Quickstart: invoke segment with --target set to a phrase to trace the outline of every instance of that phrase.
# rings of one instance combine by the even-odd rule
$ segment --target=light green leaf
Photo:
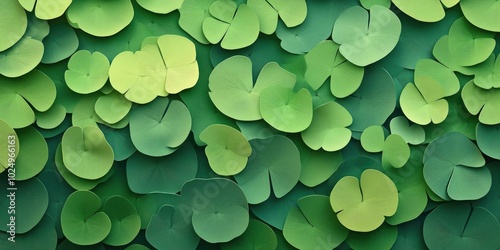
[[[499,20],[500,12],[500,4],[498,1],[492,0],[477,1],[471,0],[461,0],[460,3],[461,10],[468,21],[477,27],[482,29],[494,32],[500,32],[500,24]]]
[[[387,168],[387,167],[402,168],[406,163],[410,157],[410,149],[408,145],[404,139],[399,135],[395,134],[391,134],[385,140],[382,152],[382,162],[383,166]]]
[[[26,13],[22,7],[17,0],[5,0],[0,3],[0,32],[4,38],[0,39],[0,51],[3,51],[11,47],[19,41],[23,36],[27,28],[28,23]]]
[[[397,6],[401,11],[415,19],[422,22],[437,22],[441,20],[445,17],[445,12],[443,6],[439,0],[422,0],[417,2],[415,1],[396,0],[392,0],[393,4]]]
[[[72,2],[72,0],[37,0],[36,3],[35,9],[35,14],[37,18],[44,20],[48,20],[57,18],[63,15]]]
[[[260,31],[265,34],[269,35],[275,32],[277,27],[278,21],[279,16],[287,28],[294,27],[300,25],[305,19],[307,15],[307,6],[305,0],[248,0],[247,3],[249,7],[253,9],[256,13],[259,19],[260,27]]]
[[[365,151],[372,153],[377,153],[382,151],[384,147],[384,143],[386,135],[383,127],[379,125],[374,125],[369,127],[364,130],[363,131],[360,138],[361,145]]]
[[[34,39],[30,37],[24,37],[13,46],[4,51],[0,52],[0,74],[9,77],[18,77],[26,74],[31,71],[39,64],[42,59],[44,52],[44,47],[42,42],[38,40]]]
[[[84,50],[80,50],[72,55],[68,63],[68,70],[66,70],[64,77],[69,88],[75,92],[81,94],[87,94],[98,91],[100,89],[104,86],[108,78],[108,72],[110,64],[106,56],[98,52],[91,53],[91,52]]]
[[[466,108],[470,114],[475,115],[479,114],[479,121],[484,124],[489,125],[495,125],[500,123],[500,89],[493,89],[487,90],[477,87],[471,80],[463,87],[461,95]]]
[[[173,0],[169,1],[157,0],[137,0],[137,3],[142,7],[152,12],[159,14],[166,14],[178,9],[182,6],[184,0]]]
[[[101,96],[98,98],[95,104],[95,113],[102,119],[107,123],[111,124],[115,124],[124,118],[128,114],[132,107],[132,103],[122,95],[115,91],[114,91],[109,94]]]

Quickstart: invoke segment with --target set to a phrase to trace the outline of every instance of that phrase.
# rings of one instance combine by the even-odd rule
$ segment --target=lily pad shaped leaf
[[[419,145],[425,141],[425,130],[419,124],[414,124],[410,125],[408,120],[403,116],[397,116],[392,119],[390,123],[390,130],[392,134],[397,134],[401,136],[407,143],[414,145]]]
[[[348,96],[357,90],[361,84],[364,74],[364,68],[355,65],[345,59],[339,52],[339,45],[330,40],[327,40],[320,43],[305,55],[305,60],[307,65],[307,69],[305,73],[305,79],[310,86],[315,90],[319,89],[328,77],[330,77],[330,90],[333,95],[338,98],[343,98]]]
[[[184,203],[190,206],[193,212],[192,217],[192,222],[195,232],[204,240],[210,243],[228,242],[243,234],[247,228],[249,223],[249,210],[247,200],[242,190],[237,184],[230,180],[222,178],[212,178],[210,179],[194,179],[185,183],[182,188],[181,193]]]
[[[373,231],[382,225],[386,217],[394,215],[397,209],[398,203],[398,192],[396,187],[392,180],[380,171],[372,169],[368,169],[362,172],[360,180],[352,176],[346,176],[339,180],[332,190],[330,197],[330,203],[333,211],[336,212],[340,223],[350,230],[358,232],[368,232]]]
[[[65,81],[69,88],[73,91],[80,94],[87,94],[98,91],[100,89],[104,86],[108,78],[108,72],[110,64],[106,56],[99,52],[90,53],[90,51],[80,50],[72,55],[68,63],[68,70],[66,70],[64,75]]]
[[[423,159],[424,165],[423,171],[425,180],[431,190],[442,199],[447,200],[476,200],[486,195],[490,189],[492,182],[492,177],[488,168],[484,167],[485,160],[477,146],[464,135],[457,132],[450,132],[432,141],[425,150]]]
[[[466,19],[462,17],[456,20],[452,25],[449,31],[448,41],[449,51],[460,66],[472,66],[485,61],[491,54],[495,48],[496,42],[494,38],[496,33],[486,31],[478,28],[469,23]]]
[[[26,74],[31,71],[41,62],[44,52],[44,46],[42,42],[38,40],[34,39],[30,37],[24,37],[13,46],[1,52],[0,53],[0,74],[9,77],[18,77]]]
[[[347,237],[349,232],[339,221],[334,213],[331,209],[328,196],[318,195],[311,195],[302,198],[297,201],[299,207],[292,207],[288,213],[283,230],[283,234],[285,238],[290,244],[299,249],[333,249],[340,245]]]
[[[284,132],[293,133],[301,132],[311,125],[313,113],[313,108],[312,97],[310,93],[307,89],[303,88],[296,92],[291,88],[281,85],[276,85],[262,90],[259,102],[260,113],[261,113],[264,120],[270,125],[276,129]]]
[[[56,96],[56,88],[53,81],[46,75],[40,71],[34,70],[29,73],[18,78],[8,78],[0,76],[0,108],[3,112],[0,112],[0,118],[9,124],[14,129],[26,127],[35,122],[35,115],[33,108],[40,112],[45,112],[51,107],[55,100]]]
[[[261,250],[272,249],[276,249],[278,246],[278,241],[273,229],[263,222],[255,219],[250,219],[248,227],[244,234],[227,243],[222,244],[221,250],[229,250],[250,249]]]
[[[163,156],[173,153],[188,137],[191,127],[192,120],[188,109],[183,103],[177,100],[170,101],[168,98],[159,98],[148,104],[135,107],[130,114],[130,133],[132,141],[136,148],[142,153],[147,155],[156,157]]]
[[[47,143],[44,138],[34,127],[30,126],[16,131],[19,138],[20,151],[16,151],[17,157],[15,161],[15,174],[16,181],[23,181],[32,178],[41,172],[48,160],[49,151]]]
[[[484,124],[489,125],[493,125],[500,124],[500,89],[493,89],[487,90],[480,88],[476,86],[472,80],[463,87],[461,95],[466,108],[470,114],[475,115],[479,114],[479,121]]]
[[[238,49],[247,47],[254,43],[257,39],[259,34],[259,20],[257,15],[254,10],[245,4],[237,5],[233,0],[217,0],[210,6],[209,11],[211,15],[205,18],[202,23],[202,27],[203,33],[208,41],[213,44],[219,43],[223,49],[230,50]]]
[[[392,0],[392,3],[397,7],[403,12],[409,16],[419,21],[424,22],[437,22],[441,20],[445,17],[445,13],[444,8],[440,0],[423,0],[416,2],[417,1],[396,0]]]
[[[64,164],[69,171],[80,178],[91,180],[96,180],[106,175],[110,170],[113,165],[114,160],[114,156],[112,148],[107,142],[102,132],[98,127],[88,126],[82,129],[81,127],[74,126],[67,129],[63,135],[61,145],[63,161]]]
[[[410,157],[410,148],[404,139],[400,135],[394,134],[390,134],[386,139],[383,146],[382,155],[382,166],[387,167],[402,168],[406,164]]]
[[[107,123],[112,124],[116,124],[127,116],[132,107],[132,103],[126,97],[115,91],[113,91],[106,95],[100,96],[97,100],[94,107],[95,112],[101,119]]]
[[[500,88],[500,63],[499,56],[497,56],[495,61],[495,56],[493,53],[486,61],[480,64],[475,66],[474,82],[478,87],[486,89],[496,88]]]
[[[317,151],[320,147],[326,151],[337,151],[345,147],[350,142],[352,132],[347,127],[352,124],[352,117],[346,109],[336,102],[329,102],[316,108],[313,113],[313,119],[311,125],[305,130],[301,134],[303,141],[312,149]]]
[[[35,16],[40,19],[45,20],[49,20],[57,18],[63,15],[72,2],[72,0],[36,0],[36,4],[34,9],[35,11]],[[28,9],[29,12],[33,11],[30,9]]]
[[[6,169],[12,166],[14,166],[16,157],[17,157],[17,152],[19,152],[19,139],[15,130],[7,123],[4,120],[0,119],[0,136],[7,139],[0,141],[0,150],[2,150],[0,154],[0,174]],[[9,155],[13,156],[15,157],[9,157]]]
[[[168,1],[158,0],[137,0],[137,3],[142,7],[154,13],[161,14],[166,14],[178,9],[182,6],[184,0],[172,0]]]
[[[307,15],[307,6],[305,0],[248,0],[247,3],[249,7],[253,9],[256,13],[258,17],[260,25],[260,31],[265,34],[269,35],[275,32],[278,24],[278,18],[280,18],[287,27],[294,27],[300,25],[305,19]]]
[[[496,125],[492,126],[478,123],[476,129],[477,144],[480,150],[486,155],[495,159],[500,160],[500,125]]]
[[[209,86],[210,90],[209,95],[215,106],[225,115],[237,120],[246,121],[253,121],[263,119],[259,108],[260,92],[269,87],[277,85],[284,86],[291,88],[295,85],[296,76],[280,67],[277,63],[273,62],[266,64],[262,69],[254,85],[252,77],[252,61],[247,57],[238,55],[226,59],[215,67],[209,77]]]
[[[370,153],[376,153],[381,152],[384,148],[384,143],[386,136],[386,134],[383,127],[379,125],[374,125],[369,127],[364,130],[363,131],[360,138],[361,145],[365,151],[369,152]]]
[[[462,11],[467,20],[475,26],[484,30],[495,32],[500,32],[500,3],[495,0],[486,0],[478,2],[473,0],[460,0],[460,6]]]
[[[164,205],[159,209],[158,213],[152,216],[149,224],[146,229],[145,236],[148,242],[154,247],[158,249],[167,249],[173,246],[180,249],[196,249],[200,239],[194,230],[191,221],[187,220],[183,211],[179,206]]]
[[[229,126],[221,124],[214,124],[206,128],[200,135],[200,140],[207,144],[205,150],[210,166],[215,173],[219,175],[226,176],[234,175],[240,173],[246,166],[248,159],[252,152],[252,149],[248,141],[241,132]]]
[[[141,220],[134,205],[130,201],[125,198],[121,196],[112,196],[106,200],[103,208],[103,212],[108,216],[111,222],[111,231],[103,241],[103,243],[113,246],[122,246],[127,244],[131,242],[138,234],[141,228]]]
[[[78,28],[91,35],[99,37],[106,37],[114,35],[129,25],[133,18],[134,14],[133,6],[131,0],[115,0],[111,1],[91,0],[86,1],[73,1],[66,13],[68,21],[76,28]]]
[[[62,209],[61,216],[61,225],[64,236],[70,241],[78,245],[91,245],[99,243],[109,235],[112,225],[111,221],[107,214],[100,210],[101,206],[101,200],[97,195],[90,191],[74,191],[67,199]]]
[[[27,28],[28,21],[26,13],[22,7],[17,0],[5,0],[0,3],[0,23],[2,24],[0,27],[0,33],[3,34],[4,38],[0,39],[0,51],[3,51],[11,47],[22,38]]]
[[[286,137],[280,135],[276,135],[265,139],[254,139],[249,141],[252,148],[252,154],[244,170],[240,173],[234,176],[239,185],[245,194],[250,204],[256,204],[261,203],[267,200],[271,193],[271,183],[274,194],[278,199],[282,197],[292,190],[294,186],[298,183],[300,177],[301,167],[300,157],[298,149],[292,141]]]
[[[478,207],[472,208],[470,204],[466,203],[444,203],[433,210],[425,219],[423,230],[423,234],[426,245],[431,249],[483,249],[494,250],[500,248],[500,240],[497,235],[500,234],[500,224],[497,218],[489,211],[482,207]]]
[[[388,55],[395,47],[398,42],[401,31],[401,23],[398,17],[388,8],[379,5],[375,5],[371,7],[369,12],[360,6],[355,6],[348,9],[343,12],[336,21],[333,30],[332,37],[333,41],[340,45],[339,50],[342,55],[350,62],[358,66],[363,67],[378,61]]]

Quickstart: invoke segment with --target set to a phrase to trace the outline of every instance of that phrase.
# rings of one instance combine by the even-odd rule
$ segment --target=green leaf
[[[34,9],[36,17],[43,20],[48,20],[57,18],[63,15],[72,2],[72,0],[37,0],[36,3],[35,9]]]
[[[137,0],[137,3],[142,7],[152,12],[159,14],[166,14],[178,9],[181,7],[184,0],[178,0],[168,1],[156,0],[152,1],[150,0]]]
[[[224,176],[234,175],[240,173],[246,166],[248,159],[252,152],[252,148],[243,134],[237,130],[226,125],[219,124],[215,124],[207,127],[200,135],[200,140],[207,144],[205,151],[211,168],[216,174]]]
[[[331,209],[328,196],[318,195],[309,195],[298,200],[298,208],[294,207],[289,210],[283,230],[284,237],[290,244],[299,249],[314,249],[318,248],[333,249],[339,245],[347,238],[349,231],[340,223],[335,214]]]
[[[101,206],[101,201],[97,195],[89,191],[74,191],[68,198],[64,204],[61,214],[61,223],[64,236],[69,240],[75,244],[86,246],[96,244],[105,239],[110,233],[112,226],[111,221],[107,214],[100,210]]]
[[[475,70],[474,77],[474,84],[481,88],[486,89],[496,88],[500,88],[500,61],[498,55],[495,61],[495,55],[491,54],[489,58],[484,62],[475,66],[474,65]]]
[[[19,152],[19,139],[15,130],[7,123],[4,120],[0,119],[0,136],[5,139],[2,141],[0,141],[0,173],[4,172],[9,166],[9,158],[13,158],[14,161],[17,156],[17,152]],[[9,153],[14,153],[14,157],[9,157]]]
[[[27,28],[28,22],[27,18],[26,13],[22,7],[17,0],[5,0],[0,5],[0,23],[2,24],[0,27],[0,32],[5,38],[0,39],[0,51],[3,51],[11,47],[19,41],[23,36]]]
[[[375,5],[370,8],[369,12],[360,6],[352,7],[344,11],[336,21],[333,29],[332,38],[334,42],[340,44],[339,51],[347,60],[356,65],[363,67],[378,61],[388,55],[395,47],[399,39],[401,32],[401,23],[398,17],[392,11],[385,7],[379,5]]]
[[[327,40],[320,43],[305,55],[305,59],[307,64],[307,69],[305,75],[305,79],[312,88],[316,90],[323,84],[328,77],[330,77],[330,90],[333,95],[338,98],[343,98],[349,96],[358,89],[362,81],[364,73],[364,68],[355,65],[345,59],[339,52],[339,45],[329,40]]]
[[[398,227],[390,226],[384,223],[376,230],[369,232],[350,232],[350,233],[346,241],[351,249],[393,249],[392,247],[397,239],[398,233]]]
[[[61,144],[62,156],[64,164],[69,171],[78,177],[91,180],[96,180],[106,175],[110,170],[113,165],[114,156],[112,148],[107,142],[102,132],[99,128],[92,126],[88,126],[82,129],[81,127],[73,126],[64,133]]]
[[[364,130],[363,131],[360,138],[361,145],[365,151],[369,152],[370,153],[376,153],[381,152],[384,148],[384,143],[386,135],[383,127],[379,125],[374,125],[369,127]]]
[[[500,5],[497,1],[491,0],[487,0],[479,2],[471,0],[460,0],[460,6],[464,16],[466,17],[468,21],[477,27],[486,30],[494,32],[500,32],[500,25],[498,22],[498,17],[500,14]]]
[[[254,85],[252,78],[252,64],[249,58],[242,56],[234,56],[223,61],[214,68],[209,79],[210,97],[215,106],[225,115],[237,120],[248,121],[258,120],[262,118],[259,105],[260,96],[262,91],[270,87],[278,85],[293,88],[296,78],[293,74],[283,69],[276,63],[272,62],[265,65],[262,69]]]
[[[460,84],[459,80],[453,71],[445,66],[433,60],[429,59],[422,59],[417,62],[414,74],[415,84],[419,89],[423,87],[421,85],[425,84],[428,78],[432,79],[443,88],[445,96],[451,96],[459,92],[460,88]],[[424,98],[429,98],[430,93],[424,92],[425,95]]]
[[[294,27],[300,25],[306,19],[307,13],[307,6],[305,0],[250,0],[246,2],[250,8],[254,9],[259,19],[260,31],[265,34],[269,35],[275,32],[277,27],[278,21],[279,16],[287,28]]]
[[[229,250],[250,249],[261,250],[272,249],[276,249],[278,244],[276,236],[272,229],[266,224],[258,220],[250,219],[248,227],[246,231],[242,235],[227,243],[223,243],[221,246],[221,250]]]
[[[102,54],[98,52],[91,53],[91,52],[84,50],[80,50],[72,55],[68,63],[68,69],[65,73],[65,81],[69,88],[75,92],[81,94],[88,94],[97,91],[103,87],[107,81],[108,77],[108,72],[110,64],[108,59]]]
[[[445,90],[436,81],[431,78],[424,78],[420,80],[420,87],[415,86],[413,83],[408,83],[403,90],[400,97],[400,102],[401,108],[406,117],[413,122],[420,125],[426,125],[430,123],[437,124],[443,122],[448,114],[448,102],[442,97],[445,97]],[[426,95],[433,95],[427,98]]]
[[[134,14],[133,6],[131,0],[117,0],[111,1],[90,0],[86,1],[74,1],[67,10],[66,15],[67,19],[73,27],[78,28],[91,35],[99,37],[106,37],[114,35],[129,25],[133,18]]]
[[[151,221],[148,225],[146,231],[146,238],[149,243],[158,249],[166,249],[173,246],[184,249],[195,249],[199,242],[200,238],[196,234],[190,221],[185,218],[183,212],[179,206],[163,205],[158,211],[158,213],[152,216]]]
[[[412,124],[410,125],[408,120],[403,116],[397,116],[392,119],[390,123],[390,128],[391,134],[395,134],[399,135],[408,143],[414,145],[419,145],[425,141],[425,131],[420,125],[416,124]]]
[[[404,166],[410,157],[410,149],[408,145],[404,139],[400,135],[394,134],[390,134],[386,139],[383,146],[382,155],[382,163],[384,167],[389,167],[400,168]]]
[[[141,226],[141,220],[138,214],[136,209],[132,203],[125,198],[121,196],[112,196],[106,200],[103,208],[103,212],[108,216],[111,222],[111,230],[102,243],[113,246],[122,246],[130,243],[138,234],[140,230]]]
[[[36,177],[25,181],[19,182],[15,182],[15,187],[17,190],[13,191],[9,191],[8,188],[13,186],[8,185],[8,180],[0,182],[0,188],[6,191],[0,200],[0,208],[4,211],[5,215],[0,217],[0,231],[6,232],[10,230],[10,216],[15,216],[15,233],[20,234],[26,233],[33,229],[41,220],[47,210],[49,198],[47,190],[41,181]],[[15,201],[14,207],[12,207],[11,201]]]
[[[20,146],[15,163],[15,175],[16,181],[23,181],[31,178],[35,176],[41,172],[48,160],[48,155],[49,153],[47,143],[43,137],[35,128],[31,127],[27,127],[17,131]]]
[[[210,243],[228,242],[243,234],[247,228],[249,223],[249,213],[247,200],[242,190],[237,184],[230,180],[222,178],[212,178],[210,179],[194,179],[185,183],[182,188],[181,193],[184,203],[191,207],[193,212],[192,217],[192,222],[195,232],[204,240]]]
[[[114,91],[106,95],[100,96],[97,100],[95,104],[95,113],[102,119],[107,123],[111,124],[115,124],[124,119],[131,109],[132,107],[132,103],[122,95],[115,91]]]
[[[30,37],[24,37],[13,46],[1,52],[0,53],[0,74],[4,76],[11,77],[18,77],[26,74],[31,71],[39,64],[42,59],[44,52],[44,46],[42,42],[38,40],[34,39]]]
[[[476,130],[477,140],[477,144],[479,148],[482,152],[488,156],[498,160],[500,157],[500,125],[496,125],[492,126],[482,124],[478,122]]]
[[[491,174],[488,168],[484,168],[485,160],[481,153],[475,144],[462,134],[457,132],[450,132],[432,141],[427,147],[424,154],[424,167],[423,171],[425,180],[431,190],[444,200],[476,200],[486,195],[491,186]]]
[[[479,121],[486,125],[495,125],[500,123],[500,118],[499,114],[500,108],[500,102],[498,102],[500,94],[500,90],[496,89],[485,90],[476,86],[473,81],[469,81],[463,88],[461,94],[462,99],[468,112],[473,115],[479,114]]]
[[[398,203],[398,192],[392,180],[378,170],[368,169],[361,174],[360,180],[352,176],[347,176],[340,179],[334,187],[330,195],[330,202],[333,209],[337,214],[340,223],[350,230],[358,232],[369,232],[374,230],[381,226],[386,217],[394,215],[397,209]]]
[[[205,18],[210,16],[209,9],[212,4],[218,0],[184,0],[183,4],[179,10],[180,14],[179,22],[179,26],[185,31],[199,42],[203,44],[209,44],[209,42],[206,38],[203,31],[202,26],[203,22]]]
[[[320,106],[315,109],[313,113],[313,120],[309,127],[301,133],[302,138],[309,147],[314,150],[321,148],[327,151],[337,151],[345,147],[349,142],[351,138],[351,131],[347,127],[352,124],[352,118],[347,110],[336,102],[328,102],[328,103]]]
[[[135,107],[130,114],[130,133],[132,141],[136,148],[142,153],[151,156],[164,156],[172,153],[186,140],[191,128],[191,117],[188,109],[182,102],[175,100],[171,101],[167,98],[159,98],[148,104]]]
[[[280,198],[290,192],[297,183],[300,177],[301,168],[299,151],[291,140],[281,135],[277,135],[264,139],[254,139],[249,141],[252,148],[252,154],[244,170],[240,173],[234,176],[235,179],[243,191],[250,204],[256,204],[261,203],[268,199],[271,193],[271,185],[275,197]]]
[[[424,224],[424,239],[427,246],[432,249],[449,249],[464,248],[497,249],[500,245],[500,239],[497,237],[500,232],[500,225],[498,221],[491,212],[482,207],[473,208],[467,203],[444,203],[432,211],[426,218]]]
[[[196,153],[193,147],[190,143],[185,143],[177,150],[172,154],[161,157],[152,157],[137,153],[128,158],[126,167],[127,171],[127,181],[130,188],[134,193],[145,194],[158,192],[167,193],[176,193],[180,191],[183,184],[188,181],[196,177],[197,167],[198,162],[196,157]]]
[[[415,19],[422,22],[437,22],[441,20],[445,17],[445,12],[443,6],[439,0],[425,0],[417,2],[412,1],[398,0],[392,0],[393,4],[397,6],[401,11]]]
[[[152,193],[150,194],[138,196],[135,203],[138,213],[141,218],[141,229],[146,229],[150,223],[153,216],[157,214],[161,207],[165,205],[170,205],[176,208],[180,204],[182,199],[180,195],[176,194],[156,193]],[[128,183],[124,183],[126,187],[128,187]],[[186,223],[190,221],[184,220]]]
[[[309,91],[307,89],[303,88],[296,92],[294,92],[292,88],[281,85],[276,85],[262,90],[259,102],[259,108],[263,118],[266,122],[278,130],[285,132],[293,133],[300,132],[308,128],[312,121],[313,112],[312,105],[312,98]]]
[[[39,223],[32,229],[28,232],[23,234],[16,234],[14,240],[16,241],[13,243],[8,241],[11,235],[6,233],[0,233],[0,241],[4,242],[2,247],[6,250],[36,249],[43,250],[51,250],[56,249],[58,240],[57,235],[54,224],[54,220],[49,215],[45,215]]]

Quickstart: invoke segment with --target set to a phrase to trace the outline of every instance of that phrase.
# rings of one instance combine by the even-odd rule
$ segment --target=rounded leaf
[[[80,94],[88,94],[97,91],[103,87],[107,81],[108,77],[108,72],[110,64],[106,56],[98,52],[91,53],[90,51],[80,50],[72,55],[68,63],[68,70],[66,70],[64,77],[66,83],[71,90]]]
[[[27,28],[28,23],[26,13],[22,7],[17,0],[7,0],[1,2],[0,6],[0,23],[2,23],[0,28],[0,32],[5,38],[0,39],[0,51],[3,51],[11,47],[22,38]]]
[[[108,216],[111,222],[111,230],[107,236],[103,241],[103,243],[113,246],[122,246],[127,244],[131,242],[138,234],[140,230],[141,226],[141,220],[138,214],[136,209],[132,203],[125,198],[121,196],[112,196],[106,200],[103,208],[103,212]]]
[[[500,2],[493,0],[486,0],[478,2],[473,0],[461,0],[460,3],[461,10],[468,21],[477,27],[486,30],[496,32],[500,32],[500,25],[499,21],[500,11]]]

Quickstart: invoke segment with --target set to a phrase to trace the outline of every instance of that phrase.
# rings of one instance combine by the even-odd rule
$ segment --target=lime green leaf
[[[37,18],[44,20],[48,20],[57,18],[63,15],[72,2],[72,0],[37,0],[36,3],[35,9],[35,14]]]
[[[485,89],[500,88],[500,61],[498,56],[495,58],[494,54],[490,54],[492,55],[484,62],[480,64],[475,66],[474,83],[479,87]]]
[[[369,127],[364,130],[363,131],[360,138],[361,145],[365,151],[372,153],[377,153],[382,151],[384,147],[384,143],[386,135],[383,127],[379,125],[374,125]]]
[[[408,145],[404,139],[399,135],[395,134],[391,134],[385,140],[382,152],[382,163],[384,167],[389,167],[400,168],[404,166],[408,160],[410,156],[410,149]]]
[[[179,26],[185,31],[199,42],[203,44],[209,44],[209,42],[206,38],[203,31],[202,26],[205,18],[210,16],[209,9],[212,4],[218,0],[184,0],[183,4],[179,10],[180,14],[179,22]]]
[[[397,6],[401,11],[415,19],[422,22],[437,22],[441,20],[445,17],[445,12],[443,6],[439,0],[425,0],[417,2],[413,1],[397,0],[392,0],[393,4]]]
[[[311,149],[316,150],[322,148],[327,151],[337,151],[345,147],[349,142],[351,138],[351,131],[347,127],[352,124],[352,118],[347,110],[336,102],[328,102],[328,103],[320,106],[315,109],[313,113],[313,118],[312,122],[308,128],[301,132],[302,139]]]
[[[34,39],[30,37],[24,37],[13,46],[6,50],[0,52],[0,74],[9,77],[18,77],[26,74],[35,68],[39,64],[42,59],[44,52],[44,47],[42,42],[38,40]]]
[[[300,25],[305,19],[307,15],[307,6],[305,0],[248,0],[247,3],[249,7],[253,9],[256,13],[259,19],[260,29],[261,32],[269,35],[275,32],[278,22],[278,17],[280,17],[284,24],[288,27],[294,27]]]
[[[445,96],[445,92],[444,88],[431,78],[424,78],[419,81],[421,83],[419,89],[412,83],[408,83],[403,90],[400,97],[400,102],[401,108],[406,117],[413,122],[420,125],[426,125],[432,122],[432,123],[437,124],[443,122],[448,114],[448,102],[444,99],[440,99]],[[428,98],[424,97],[428,96]]]
[[[109,172],[113,164],[114,157],[112,148],[110,146],[107,142],[102,132],[99,128],[92,126],[88,126],[84,128],[73,126],[64,133],[61,144],[62,155],[64,164],[69,171],[79,177],[84,179],[95,180],[104,176]]]
[[[410,125],[408,120],[403,116],[397,116],[392,119],[390,123],[390,128],[391,134],[395,134],[399,135],[408,143],[414,145],[419,145],[425,141],[425,131],[419,124],[414,124]]]
[[[7,123],[4,120],[0,119],[0,136],[6,140],[0,141],[0,150],[2,150],[0,153],[0,173],[1,173],[11,166],[8,165],[17,157],[17,152],[19,152],[19,139],[17,135],[15,130]],[[9,154],[13,156],[13,157],[9,157]],[[9,161],[9,158],[14,159]]]
[[[101,207],[101,200],[97,195],[89,191],[75,191],[69,196],[64,205],[61,214],[61,223],[63,232],[65,237],[72,242],[79,245],[91,245],[99,243],[107,237],[111,230],[112,224],[110,219],[106,213],[99,211]]]
[[[132,107],[132,103],[122,95],[115,91],[114,91],[109,94],[102,96],[98,98],[95,104],[95,113],[102,119],[106,122],[110,124],[115,124],[124,118],[128,114]]]
[[[29,179],[35,176],[41,172],[48,160],[48,155],[49,153],[47,143],[41,134],[34,128],[30,126],[23,129],[17,131],[19,142],[20,148],[18,152],[15,164],[16,180],[21,181]]]
[[[121,196],[112,196],[106,200],[103,208],[103,212],[108,216],[111,222],[111,230],[102,243],[113,246],[122,246],[127,244],[131,242],[138,234],[140,230],[141,225],[141,221],[136,209],[132,203],[125,198]]]
[[[386,217],[394,215],[397,209],[398,203],[398,191],[391,179],[378,170],[368,169],[361,174],[360,180],[352,176],[347,176],[340,179],[334,187],[330,195],[330,202],[333,209],[337,214],[340,223],[352,231],[361,232],[369,232],[374,230],[381,226]]]
[[[169,1],[157,0],[150,1],[152,0],[137,0],[137,3],[142,7],[152,12],[159,14],[166,14],[178,9],[181,7],[184,0],[173,0]]]
[[[106,37],[114,35],[129,25],[133,18],[134,14],[133,6],[130,0],[117,0],[111,1],[90,0],[86,1],[74,1],[67,10],[66,15],[68,20],[72,26],[78,28],[91,35],[99,37]]]
[[[84,50],[80,50],[72,55],[68,63],[68,69],[65,73],[65,81],[69,88],[79,94],[87,94],[98,91],[100,89],[104,86],[108,78],[108,72],[110,64],[108,59],[102,54],[98,52],[91,53],[91,52]]]
[[[500,123],[500,118],[499,114],[500,110],[500,89],[493,89],[487,90],[477,87],[471,80],[463,87],[461,95],[465,106],[470,114],[475,115],[479,114],[479,121],[484,124],[489,125],[494,125]]]
[[[388,55],[394,48],[398,42],[401,31],[401,23],[398,17],[392,11],[385,7],[379,5],[375,5],[371,7],[369,12],[360,6],[352,7],[344,11],[336,21],[333,29],[332,40],[340,45],[339,51],[347,60],[356,65],[363,67],[378,61]]]
[[[200,135],[200,140],[207,144],[205,151],[211,168],[216,174],[224,176],[234,175],[240,173],[246,166],[248,159],[252,152],[252,148],[243,134],[237,130],[226,125],[219,124],[215,124],[207,127]]]
[[[498,18],[500,15],[500,2],[493,0],[486,0],[478,2],[471,0],[461,0],[460,3],[461,10],[468,21],[477,27],[482,29],[494,32],[500,32],[500,24]]]
[[[2,24],[0,27],[0,33],[3,34],[4,38],[0,39],[0,51],[3,51],[11,47],[22,38],[27,28],[28,23],[26,13],[22,7],[17,0],[7,0],[1,2],[0,6],[0,23]]]

